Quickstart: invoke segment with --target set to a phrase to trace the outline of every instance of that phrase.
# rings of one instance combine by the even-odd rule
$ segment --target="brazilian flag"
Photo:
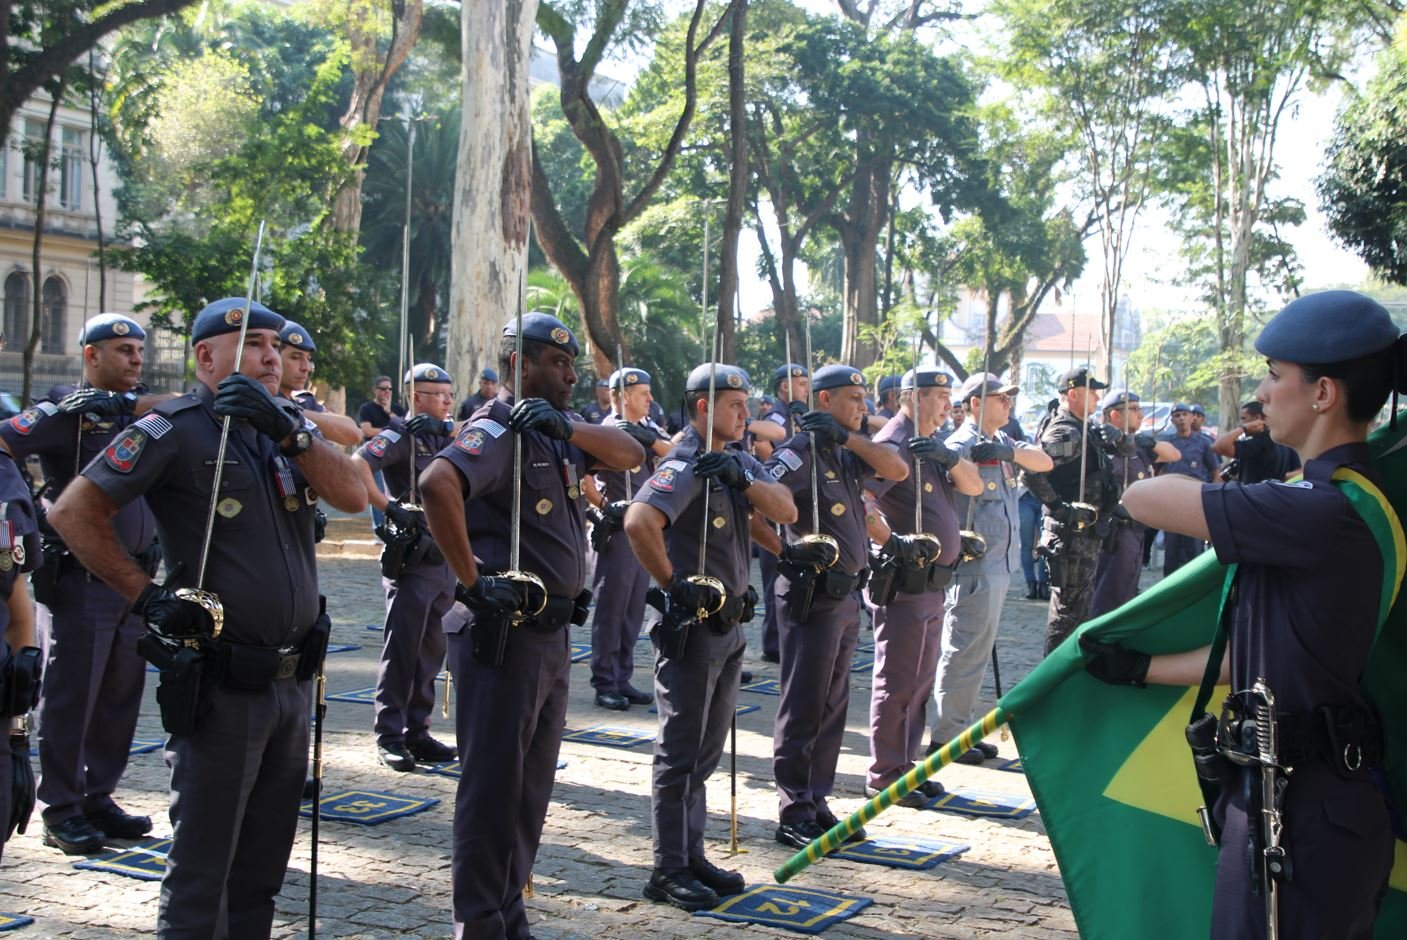
[[[1077,636],[1070,637],[1002,700],[1061,871],[1082,938],[1127,938],[1131,910],[1160,937],[1207,936],[1218,851],[1206,844],[1196,813],[1203,801],[1184,734],[1197,689],[1153,686],[1144,689],[1110,686],[1085,673]],[[1407,609],[1407,604],[1394,604],[1407,562],[1407,550],[1397,516],[1407,517],[1407,425],[1397,431],[1378,431],[1369,443],[1384,484],[1382,491],[1358,475],[1340,470],[1335,480],[1373,531],[1393,576],[1386,579],[1380,608],[1387,613],[1362,684],[1383,717],[1388,730],[1388,772],[1396,799],[1407,799]],[[1208,645],[1213,638],[1228,570],[1209,551],[1128,604],[1089,623],[1080,632],[1153,654],[1182,652]],[[1375,930],[1376,937],[1407,938],[1407,843],[1398,840],[1388,893]],[[1227,692],[1219,688],[1211,700],[1218,703]]]

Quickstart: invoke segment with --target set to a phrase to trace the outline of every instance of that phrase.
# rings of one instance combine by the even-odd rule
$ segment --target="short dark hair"
[[[498,355],[498,365],[502,374],[506,375],[512,366],[512,356],[517,348],[515,337],[505,336],[500,339]],[[543,344],[525,337],[523,343],[523,354],[530,361],[534,363],[538,362]]]
[[[1263,404],[1257,400],[1252,400],[1241,404],[1240,409],[1262,417],[1264,413]]]
[[[391,383],[394,388],[394,383],[390,376],[386,375],[379,375],[374,377],[371,384],[373,389],[383,382]]]
[[[1303,382],[1312,383],[1326,377],[1343,383],[1347,398],[1347,412],[1350,419],[1357,422],[1371,421],[1379,412],[1392,390],[1394,379],[1394,359],[1396,355],[1396,345],[1365,356],[1336,363],[1316,364],[1300,364]]]

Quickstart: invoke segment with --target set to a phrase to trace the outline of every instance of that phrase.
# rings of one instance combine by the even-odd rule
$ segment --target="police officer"
[[[113,797],[126,767],[144,688],[145,666],[134,645],[143,628],[140,618],[128,615],[128,601],[85,570],[52,534],[46,541],[42,566],[35,576],[39,627],[49,638],[47,677],[39,707],[40,797],[44,803],[44,842],[72,855],[100,851],[107,838],[138,838],[151,830],[150,817],[126,814]],[[91,317],[80,334],[86,387],[56,402],[43,401],[0,425],[0,445],[19,461],[38,456],[46,481],[45,493],[50,505],[89,461],[158,399],[139,396],[145,332],[134,320],[114,312]],[[136,498],[113,520],[125,549],[152,575],[158,560],[153,519],[144,501]]]
[[[1219,482],[1219,457],[1213,449],[1214,442],[1205,434],[1195,429],[1197,417],[1192,404],[1176,403],[1170,415],[1175,429],[1162,437],[1179,451],[1179,459],[1169,462],[1162,468],[1162,472],[1188,476],[1203,482]],[[1206,549],[1206,543],[1174,531],[1164,532],[1164,576],[1170,575]]]
[[[1019,570],[1019,539],[1018,472],[1049,473],[1055,465],[1045,450],[1011,439],[1002,428],[1007,424],[1017,388],[988,373],[975,373],[965,381],[958,395],[969,418],[946,440],[946,445],[976,463],[981,477],[976,493],[962,489],[956,502],[958,515],[982,538],[986,550],[962,557],[953,582],[948,586],[934,696],[936,710],[931,742],[940,746],[955,737],[972,722],[978,694],[994,648],[998,626],[1013,572]],[[995,745],[980,742],[956,759],[963,764],[979,764],[998,755]]]
[[[864,375],[846,364],[819,368],[811,379],[818,408],[800,418],[801,431],[778,449],[766,465],[770,476],[791,490],[799,509],[799,521],[787,527],[785,545],[774,536],[758,543],[780,557],[776,591],[780,606],[781,691],[774,731],[774,772],[779,798],[778,842],[800,849],[835,823],[826,801],[833,789],[849,696],[849,670],[860,627],[860,593],[867,570],[868,550],[863,485],[873,475],[900,482],[910,474],[907,462],[892,446],[874,443],[860,432],[866,416]],[[831,545],[806,537],[816,529],[835,542]],[[811,499],[813,467],[817,477],[818,499]]]
[[[320,609],[314,552],[313,509],[318,498],[353,514],[365,509],[365,494],[348,457],[322,440],[293,403],[276,398],[281,367],[277,338],[285,320],[259,303],[251,303],[246,344],[237,348],[246,300],[231,297],[211,304],[198,313],[191,328],[198,384],[195,391],[160,404],[118,435],[67,489],[50,514],[51,522],[81,563],[130,601],[149,626],[141,648],[163,667],[158,698],[169,737],[165,756],[171,769],[171,842],[161,893],[157,935],[164,938],[268,936],[294,836],[307,763],[312,676],[318,666],[331,623]],[[153,583],[106,520],[143,494],[155,518],[169,577],[165,586]],[[224,415],[232,418],[208,556],[201,554]],[[216,621],[208,607],[174,591],[195,586],[203,566],[205,590],[216,596],[224,614]],[[190,663],[191,644],[202,650],[199,662]]]
[[[304,327],[292,321],[285,321],[285,327],[280,333],[280,351],[282,366],[279,395],[293,402],[308,413],[309,420],[316,425],[326,439],[334,443],[349,446],[361,444],[365,438],[356,422],[347,416],[328,411],[307,386],[314,367],[313,357],[316,352],[316,345],[312,336]]]
[[[870,583],[869,600],[874,608],[874,668],[870,712],[870,764],[866,779],[868,795],[885,788],[911,769],[921,749],[928,697],[932,693],[940,648],[944,591],[960,555],[959,523],[953,498],[955,486],[974,494],[981,486],[976,467],[934,437],[951,407],[952,376],[934,367],[920,367],[901,377],[898,411],[874,436],[875,443],[894,448],[907,465],[920,468],[901,481],[878,477],[867,481],[870,509],[866,522],[871,539],[882,546],[880,571],[891,565],[894,570]],[[939,782],[931,779],[900,801],[900,805],[918,809],[945,791]],[[937,537],[939,550],[914,539],[916,533]],[[915,506],[922,502],[922,528],[919,532]]]
[[[645,450],[645,462],[627,472],[602,470],[587,479],[587,496],[594,504],[592,542],[598,553],[592,581],[596,605],[592,623],[591,683],[595,691],[595,705],[612,710],[626,710],[631,704],[646,705],[654,701],[652,694],[632,686],[635,646],[643,622],[648,575],[633,555],[628,539],[615,533],[619,529],[634,491],[653,473],[657,457],[670,452],[662,431],[649,417],[649,405],[652,401],[650,374],[641,369],[626,366],[610,376],[612,409],[602,423],[627,431]]]
[[[1088,430],[1099,399],[1095,392],[1107,389],[1107,385],[1093,378],[1084,367],[1065,372],[1057,381],[1060,401],[1053,401],[1036,434],[1040,446],[1053,460],[1053,469],[1047,472],[1024,471],[1023,481],[1033,495],[1042,502],[1044,509],[1042,536],[1038,550],[1046,557],[1052,583],[1045,645],[1048,654],[1088,617],[1101,538],[1095,528],[1101,508],[1112,510],[1112,502],[1106,507],[1107,451],[1102,438]],[[1084,492],[1080,492],[1082,452],[1084,456]]]
[[[1105,516],[1095,524],[1105,530],[1096,568],[1093,598],[1089,617],[1094,618],[1121,606],[1138,593],[1145,528],[1116,509]],[[1133,447],[1119,449],[1109,457],[1108,481],[1121,496],[1128,485],[1153,476],[1155,465],[1178,459],[1178,452],[1170,442],[1158,440],[1152,431],[1140,430],[1143,418],[1139,396],[1129,390],[1115,390],[1107,393],[1098,403],[1105,427],[1133,437]]]
[[[685,385],[686,406],[695,419],[646,484],[640,488],[626,516],[626,529],[636,556],[668,596],[663,621],[654,627],[656,698],[659,704],[659,728],[654,748],[652,799],[654,869],[643,894],[689,911],[716,906],[719,897],[741,893],[746,885],[740,873],[720,870],[705,858],[706,782],[719,762],[733,718],[745,641],[740,620],[751,620],[756,598],[748,584],[750,550],[749,515],[754,511],[778,523],[794,522],[796,511],[789,490],[766,477],[761,464],[746,452],[726,446],[742,439],[747,419],[748,376],[736,366],[706,364],[691,371]],[[701,571],[699,555],[700,532],[708,541]],[[711,585],[689,580],[698,574],[718,581]],[[712,426],[712,451],[706,449],[708,426]],[[718,612],[698,620],[698,609]],[[704,487],[710,487],[706,513]],[[711,376],[716,392],[709,400]]]
[[[387,602],[382,648],[374,696],[374,729],[378,757],[384,765],[402,773],[414,770],[417,762],[434,763],[454,761],[456,750],[430,736],[430,719],[435,699],[434,684],[445,660],[446,642],[441,622],[454,600],[455,577],[432,540],[417,498],[416,478],[452,440],[453,424],[447,417],[453,404],[450,375],[432,362],[413,365],[405,377],[412,390],[412,414],[407,418],[392,417],[390,425],[361,447],[354,457],[372,505],[382,511],[388,520],[379,533],[386,545],[382,558],[382,582]],[[387,493],[383,494],[373,481],[376,471],[385,477]]]
[[[894,375],[885,375],[880,378],[877,384],[877,417],[887,421],[893,418],[897,413],[901,388],[901,377]]]
[[[1224,479],[1234,479],[1242,483],[1251,483],[1274,479],[1284,479],[1291,472],[1300,468],[1300,462],[1293,450],[1273,440],[1266,425],[1263,408],[1260,402],[1253,400],[1242,404],[1239,410],[1239,423],[1217,437],[1213,447],[1218,456],[1229,459],[1220,469]]]
[[[790,438],[794,431],[794,419],[804,413],[810,386],[810,374],[806,367],[795,363],[789,363],[778,367],[773,373],[772,384],[774,395],[771,406],[755,421],[749,423],[746,436],[754,456],[763,461],[769,458],[777,444]],[[776,601],[777,557],[769,551],[760,551],[758,556],[764,612],[762,631],[762,660],[773,663],[780,663],[778,618]]]
[[[1272,691],[1279,724],[1279,758],[1293,773],[1284,776],[1281,814],[1291,876],[1278,882],[1278,917],[1282,936],[1370,938],[1393,863],[1393,826],[1383,789],[1374,778],[1381,773],[1383,727],[1360,686],[1378,630],[1380,597],[1396,579],[1363,517],[1332,479],[1336,471],[1350,470],[1374,488],[1380,480],[1368,454],[1367,432],[1391,392],[1407,391],[1407,346],[1383,306],[1357,292],[1337,290],[1307,295],[1290,303],[1269,322],[1254,344],[1267,361],[1267,375],[1256,391],[1273,438],[1295,449],[1304,463],[1304,480],[1295,484],[1211,484],[1172,474],[1132,484],[1123,501],[1129,513],[1146,524],[1211,542],[1220,562],[1238,565],[1228,621],[1229,656],[1210,672],[1234,691],[1224,723],[1245,718],[1245,693],[1260,679]],[[1265,887],[1254,883],[1262,873],[1261,767],[1236,734],[1220,735],[1226,778],[1212,813],[1220,828],[1220,852],[1210,934],[1214,939],[1267,936]],[[1155,657],[1095,642],[1087,645],[1087,670],[1110,683],[1187,685],[1202,683],[1209,650]]]
[[[586,526],[581,478],[598,465],[619,470],[640,465],[644,451],[624,430],[573,420],[567,411],[577,376],[573,363],[581,350],[572,331],[548,313],[529,313],[522,318],[522,357],[516,354],[517,324],[512,320],[503,328],[498,365],[509,389],[516,369],[521,369],[521,402],[504,393],[481,409],[421,475],[421,495],[432,534],[461,584],[456,596],[471,610],[467,636],[451,634],[449,664],[457,688],[456,719],[461,767],[453,829],[453,907],[456,937],[526,939],[529,929],[522,898],[541,834],[553,782],[567,702],[570,661],[568,624],[584,624],[591,593],[583,590],[586,574]],[[522,437],[521,531],[511,532],[514,485],[513,434]],[[512,536],[518,535],[522,570],[541,580],[542,588],[508,579]]]
[[[478,390],[466,397],[460,405],[456,417],[458,421],[468,420],[476,411],[496,398],[499,390],[499,375],[493,368],[485,368],[480,372]]]
[[[595,400],[586,404],[580,411],[580,416],[586,421],[593,424],[600,424],[610,410],[609,382],[608,378],[601,378],[596,381],[594,386]]]

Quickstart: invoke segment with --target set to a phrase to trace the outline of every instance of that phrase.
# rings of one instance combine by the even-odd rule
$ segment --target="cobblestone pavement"
[[[875,904],[826,933],[833,937],[1071,937],[1076,931],[1039,813],[1014,822],[895,808],[880,815],[870,832],[961,841],[970,851],[925,873],[830,859],[811,868],[792,883],[871,897]],[[649,789],[651,752],[646,744],[627,750],[566,742],[535,873],[536,895],[528,904],[535,935],[540,938],[723,937],[786,932],[769,928],[726,925],[644,900],[639,892],[650,871]],[[427,811],[368,828],[325,820],[322,827],[318,904],[321,937],[444,937],[450,933],[450,825],[456,781],[425,772],[401,775],[379,765],[374,754],[370,704],[330,702],[326,728],[326,788],[362,788],[442,801]],[[37,810],[29,831],[7,844],[0,874],[0,911],[29,914],[37,920],[17,936],[108,938],[149,934],[154,929],[159,883],[73,868],[74,859],[42,845]],[[743,871],[751,884],[770,881],[772,871],[792,853],[772,840],[777,805],[770,777],[771,733],[777,698],[743,692],[739,700],[761,708],[738,719],[739,836],[748,854],[728,858],[729,784],[727,755],[709,787],[709,857]],[[367,688],[374,683],[383,601],[375,560],[324,560],[321,582],[334,618],[333,642],[362,647],[328,656],[328,693]],[[1006,605],[999,642],[1003,679],[1008,686],[1031,670],[1040,655],[1045,604],[1026,601],[1015,587]],[[848,813],[862,803],[870,675],[854,673],[848,728],[833,806]],[[168,835],[166,770],[159,750],[133,757],[119,797],[129,811],[152,814],[157,835]],[[275,937],[306,936],[310,838],[304,819],[278,908]],[[592,705],[588,666],[573,666],[569,729],[605,724],[654,730],[656,715],[639,706],[617,714]],[[940,774],[946,784],[1030,795],[1022,775],[956,764]],[[162,737],[151,681],[138,729],[138,738]],[[755,622],[745,666],[759,677],[776,677],[776,667],[762,661]],[[637,673],[648,688],[650,646],[643,641],[637,649]],[[452,740],[451,721],[438,719],[437,735]],[[1014,743],[995,739],[1004,757],[1015,757]],[[980,709],[994,700],[989,674]],[[589,626],[573,638],[589,642]]]

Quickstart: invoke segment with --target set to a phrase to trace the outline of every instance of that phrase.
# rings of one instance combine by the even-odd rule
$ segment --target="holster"
[[[746,593],[742,599],[742,607],[738,619],[738,623],[749,623],[755,618],[757,605],[760,598],[756,590],[753,586],[749,585]]]
[[[171,735],[185,735],[195,732],[202,709],[202,688],[205,664],[205,650],[189,646],[170,644],[148,631],[137,640],[137,649],[140,655],[159,669],[159,682],[156,696],[164,729]]]
[[[659,655],[673,659],[681,658],[684,654],[687,644],[689,631],[693,619],[689,612],[675,608],[670,604],[667,592],[658,587],[651,587],[646,593],[646,603],[660,613],[660,619],[650,628],[649,635]]]
[[[331,622],[326,610],[326,597],[320,596],[320,611],[317,619],[301,644],[300,659],[295,674],[297,681],[301,682],[310,680],[316,676],[325,658],[330,640]]]
[[[814,603],[817,586],[817,571],[808,568],[796,571],[796,577],[791,577],[788,572],[781,572],[788,576],[789,584],[787,599],[787,616],[795,622],[802,622],[808,617]],[[779,572],[783,566],[779,564]]]
[[[479,611],[475,611],[469,628],[473,659],[479,664],[494,667],[502,666],[511,620],[509,615]]]
[[[1204,712],[1199,718],[1186,726],[1185,736],[1191,750],[1200,788],[1203,794],[1204,802],[1201,812],[1202,825],[1209,844],[1220,845],[1221,828],[1214,818],[1211,811],[1220,793],[1235,782],[1236,768],[1217,748],[1217,717]]]
[[[58,598],[58,582],[63,570],[65,559],[71,557],[61,542],[54,547],[46,539],[43,545],[43,560],[31,575],[31,590],[34,601],[51,607]]]
[[[871,554],[868,585],[870,600],[876,606],[885,606],[892,602],[898,591],[897,577],[898,573],[898,563],[896,559],[885,555]]]
[[[314,543],[319,544],[325,539],[328,516],[320,509],[314,509]]]
[[[0,718],[7,718],[25,714],[32,710],[38,702],[43,664],[40,651],[37,647],[24,647],[15,652],[0,639],[0,687]]]

